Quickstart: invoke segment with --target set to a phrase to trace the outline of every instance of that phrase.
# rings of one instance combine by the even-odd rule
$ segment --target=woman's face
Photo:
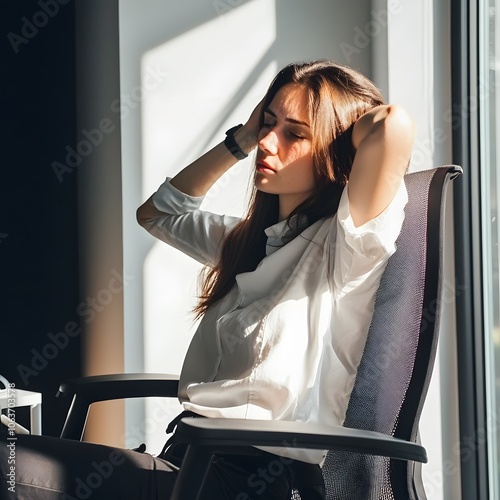
[[[264,121],[258,137],[258,147],[256,161],[256,175],[255,182],[257,189],[269,193],[279,195],[280,205],[280,220],[285,218],[312,193],[315,187],[315,181],[313,169],[311,134],[308,105],[308,92],[304,86],[297,84],[288,84],[280,89],[264,112]]]

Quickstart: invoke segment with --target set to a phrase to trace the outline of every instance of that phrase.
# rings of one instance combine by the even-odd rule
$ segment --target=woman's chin
[[[271,187],[269,184],[268,180],[264,178],[264,179],[260,178],[260,176],[257,176],[254,182],[254,184],[257,190],[270,194],[278,194]]]

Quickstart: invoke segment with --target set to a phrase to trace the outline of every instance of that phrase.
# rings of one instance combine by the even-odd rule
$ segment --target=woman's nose
[[[272,129],[260,139],[258,144],[260,149],[271,155],[277,154],[278,150],[278,138],[276,134]]]

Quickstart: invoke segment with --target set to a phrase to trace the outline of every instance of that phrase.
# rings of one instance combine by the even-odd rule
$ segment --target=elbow
[[[409,161],[415,138],[416,127],[413,119],[403,107],[398,105],[387,105],[378,115],[374,121],[369,131],[364,138],[367,144],[379,144],[387,150],[390,151],[399,158],[408,158]]]
[[[136,219],[139,225],[147,229],[154,221],[166,216],[166,214],[158,210],[153,203],[151,196],[147,201],[140,206],[136,211]]]
[[[399,105],[389,105],[387,108],[387,112],[383,121],[385,133],[396,140],[407,141],[412,144],[415,136],[416,128],[415,123],[413,119],[403,107]]]
[[[398,105],[381,105],[373,109],[361,117],[355,124],[352,137],[353,145],[357,150],[363,142],[372,143],[374,141],[387,141],[385,140],[400,142],[401,140],[413,143],[415,132],[415,125],[412,118],[402,106]]]
[[[144,226],[145,222],[145,218],[143,212],[143,205],[136,210],[136,219],[137,223],[141,226]]]
[[[137,208],[136,213],[136,219],[139,225],[145,228],[151,220],[152,219],[151,215],[151,207],[149,206],[150,200],[149,200]]]

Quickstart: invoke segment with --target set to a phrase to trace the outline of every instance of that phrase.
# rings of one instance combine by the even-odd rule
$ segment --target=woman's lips
[[[257,171],[267,173],[275,173],[275,172],[272,168],[265,164],[261,163],[257,163],[256,168]]]

